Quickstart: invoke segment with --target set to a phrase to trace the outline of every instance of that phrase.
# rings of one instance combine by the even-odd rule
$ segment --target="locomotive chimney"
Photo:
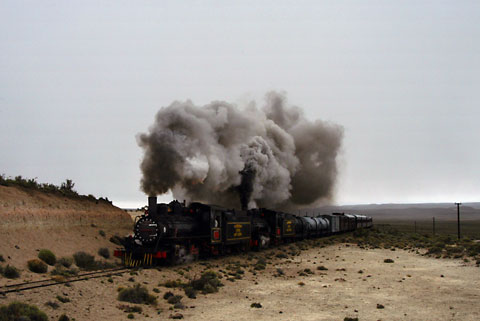
[[[148,209],[149,215],[151,215],[153,216],[157,214],[157,197],[155,196],[149,196],[148,199]]]

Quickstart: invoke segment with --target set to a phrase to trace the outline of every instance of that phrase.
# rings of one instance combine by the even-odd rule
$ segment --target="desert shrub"
[[[73,256],[76,265],[81,268],[88,269],[89,269],[95,266],[95,263],[94,256],[89,254],[82,251],[78,252],[76,252]]]
[[[252,303],[251,306],[253,308],[262,308],[262,307],[261,303]]]
[[[37,257],[49,265],[53,266],[56,262],[56,258],[55,254],[51,251],[47,249],[41,249]]]
[[[130,312],[127,316],[128,319],[134,319],[134,315],[131,313]]]
[[[99,235],[103,237],[107,236],[106,235],[105,231],[101,230],[99,230]]]
[[[6,306],[0,306],[0,320],[6,321],[28,320],[33,321],[48,321],[48,317],[45,313],[41,311],[35,306],[19,302],[13,302]]]
[[[266,266],[266,264],[267,264],[265,259],[263,258],[259,258],[261,259],[258,259],[254,266],[254,269],[257,270],[265,270]]]
[[[170,296],[167,300],[168,303],[172,304],[176,304],[180,302],[183,297],[180,295],[173,295],[175,296]]]
[[[385,258],[384,263],[394,263],[394,260],[390,259],[386,259]]]
[[[346,317],[345,316],[344,321],[358,321],[359,320],[358,317],[352,318],[354,317]]]
[[[59,304],[55,302],[51,301],[49,301],[45,303],[45,305],[50,307],[55,310],[59,308]]]
[[[467,248],[468,255],[473,256],[480,255],[480,243],[476,243],[469,245]]]
[[[326,267],[322,265],[323,266],[319,266],[318,265],[317,270],[325,271],[329,269],[327,268]]]
[[[4,277],[12,279],[17,278],[21,275],[20,274],[17,268],[13,266],[8,265],[4,268],[3,273]]]
[[[121,290],[118,295],[118,300],[132,303],[141,304],[156,304],[156,299],[154,295],[149,294],[147,289],[139,284],[136,284],[133,288],[129,287]]]
[[[63,303],[71,302],[70,301],[70,299],[69,298],[58,295],[56,296],[57,300],[58,300]]]
[[[121,237],[117,235],[113,235],[115,236],[110,237],[109,241],[113,243],[114,244],[121,246],[123,245],[123,240],[125,240]]]
[[[438,254],[442,253],[442,247],[438,246],[433,246],[428,249],[427,254]]]
[[[192,280],[190,284],[191,287],[198,291],[202,291],[203,294],[218,292],[218,287],[223,286],[223,285],[218,278],[218,275],[213,271],[208,271],[204,272],[201,276],[200,279]]]
[[[314,274],[314,272],[309,268],[305,268],[303,271],[304,273],[309,274]]]
[[[197,294],[197,290],[196,290],[192,287],[190,286],[188,286],[184,288],[185,295],[189,298],[194,299],[195,299]]]
[[[168,291],[164,294],[163,298],[166,300],[167,300],[171,297],[175,295],[171,292],[169,291]]]
[[[79,271],[75,268],[67,268],[60,264],[57,264],[54,269],[50,272],[52,275],[57,276],[69,277],[77,275]]]
[[[48,266],[42,261],[38,259],[32,259],[34,260],[29,260],[27,263],[29,270],[35,273],[46,273],[48,269]]]
[[[117,265],[119,264],[110,262],[104,261],[94,261],[94,263],[90,268],[90,270],[105,269],[109,269],[119,266]]]
[[[284,253],[279,253],[275,256],[278,258],[280,258],[285,259],[289,257]]]
[[[168,288],[174,288],[181,287],[183,286],[182,282],[173,280],[169,280],[167,281],[162,285]]]
[[[98,254],[106,259],[110,258],[110,253],[108,248],[101,248],[98,250]]]
[[[58,321],[70,321],[70,319],[66,314],[62,314],[59,318]]]
[[[3,255],[0,254],[0,262],[5,262],[5,260],[3,256]]]
[[[60,266],[61,265],[66,268],[70,268],[73,262],[73,259],[69,257],[63,257],[59,259],[58,258],[57,262]]]
[[[121,305],[117,307],[125,312],[130,313],[132,312],[135,313],[142,313],[143,310],[142,307],[138,306],[131,306],[125,305]]]

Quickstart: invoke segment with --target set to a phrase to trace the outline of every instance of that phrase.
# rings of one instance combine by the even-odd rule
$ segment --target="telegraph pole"
[[[461,236],[460,233],[460,205],[463,203],[458,203],[458,202],[454,204],[457,206],[457,224],[458,234],[458,238],[459,240]]]
[[[435,217],[432,218],[433,222],[433,236],[435,236]]]

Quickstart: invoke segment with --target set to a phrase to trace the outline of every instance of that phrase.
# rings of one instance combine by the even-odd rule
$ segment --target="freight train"
[[[124,239],[124,248],[115,251],[114,255],[121,258],[127,266],[150,266],[162,263],[176,264],[199,258],[224,254],[239,251],[259,250],[280,244],[293,242],[300,240],[319,237],[356,230],[362,228],[368,228],[372,226],[372,218],[364,215],[357,215],[341,213],[334,213],[330,215],[303,216],[262,208],[238,211],[217,206],[194,202],[189,205],[175,201],[168,204],[161,203],[157,204],[157,197],[148,197],[148,208],[143,215],[136,218],[134,225],[134,234]]]

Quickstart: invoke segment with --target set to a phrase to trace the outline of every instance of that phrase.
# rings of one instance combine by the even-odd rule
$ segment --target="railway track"
[[[131,269],[130,268],[121,267],[123,268],[118,268],[91,272],[85,273],[80,274],[66,278],[65,281],[57,281],[52,278],[37,281],[27,282],[20,283],[7,285],[0,287],[0,295],[5,295],[9,293],[16,292],[21,292],[27,290],[45,287],[63,284],[76,282],[99,278],[105,277],[109,277],[113,275],[119,275]]]

